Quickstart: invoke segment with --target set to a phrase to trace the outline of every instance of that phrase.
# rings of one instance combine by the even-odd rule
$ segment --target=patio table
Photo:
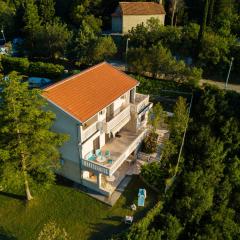
[[[98,156],[96,159],[97,162],[102,163],[106,161],[107,160],[106,157],[102,156]]]

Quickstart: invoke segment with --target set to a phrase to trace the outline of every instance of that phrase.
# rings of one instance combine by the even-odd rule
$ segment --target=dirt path
[[[222,89],[226,88],[225,87],[225,83],[223,82],[219,82],[207,79],[204,79],[200,80],[200,83],[201,85],[205,83],[212,84],[217,86]],[[233,90],[240,93],[240,83],[239,85],[237,84],[230,84],[232,83],[228,84],[227,89],[229,90]]]

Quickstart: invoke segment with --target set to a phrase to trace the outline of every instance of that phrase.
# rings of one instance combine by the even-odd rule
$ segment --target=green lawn
[[[35,198],[32,202],[27,205],[21,200],[15,199],[0,193],[0,239],[3,240],[15,239],[22,240],[31,240],[35,239],[44,224],[50,220],[54,220],[58,225],[65,228],[72,240],[97,239],[105,239],[113,234],[123,230],[128,227],[121,222],[124,215],[131,214],[129,207],[132,203],[137,201],[137,196],[138,188],[145,187],[147,191],[146,207],[138,209],[134,216],[137,219],[141,218],[146,212],[156,201],[157,195],[146,187],[138,177],[134,177],[123,194],[114,207],[110,207],[70,187],[59,185],[52,187],[52,189]]]

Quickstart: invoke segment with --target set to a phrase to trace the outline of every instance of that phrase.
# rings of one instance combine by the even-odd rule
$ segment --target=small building
[[[162,24],[164,25],[165,18],[165,14],[166,14],[163,6],[161,3],[151,2],[119,2],[119,6],[117,7],[115,11],[112,15],[112,32],[115,33],[121,33],[125,34],[126,33],[134,27],[136,27],[138,24],[145,23],[151,18],[155,18],[159,19]]]
[[[139,82],[105,62],[103,62],[80,73],[70,77],[44,89],[42,96],[48,101],[48,109],[55,113],[56,117],[53,127],[53,131],[68,134],[71,138],[60,148],[61,156],[61,161],[62,168],[58,173],[71,180],[106,196],[110,196],[114,191],[126,175],[129,168],[129,157],[133,158],[135,157],[141,143],[147,132],[147,123],[148,113],[152,105],[149,101],[149,96],[136,93],[136,88]]]

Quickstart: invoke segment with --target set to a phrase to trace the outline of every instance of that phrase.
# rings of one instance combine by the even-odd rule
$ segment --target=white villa
[[[62,169],[57,173],[77,183],[81,184],[106,196],[110,196],[125,176],[130,165],[130,161],[134,159],[141,143],[146,134],[147,129],[146,127],[148,112],[152,105],[149,101],[149,96],[136,93],[137,81],[124,73],[116,69],[107,63],[103,62],[76,75],[72,76],[44,89],[42,96],[48,101],[48,108],[56,114],[56,119],[53,128],[54,131],[68,134],[71,138],[61,148],[61,161]]]

